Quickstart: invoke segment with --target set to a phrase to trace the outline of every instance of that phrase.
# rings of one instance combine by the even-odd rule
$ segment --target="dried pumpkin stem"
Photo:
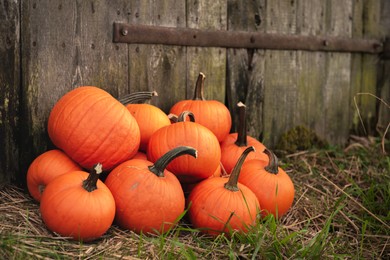
[[[95,165],[94,165],[92,169],[89,174],[88,178],[84,180],[82,184],[83,188],[89,192],[91,192],[97,189],[97,182],[101,173],[103,172],[102,165],[103,164],[99,163]]]
[[[243,147],[247,146],[247,135],[246,116],[246,105],[241,102],[240,101],[237,105],[239,112],[239,121],[237,135],[237,139],[235,143],[238,146]]]
[[[118,101],[125,105],[130,104],[136,104],[145,103],[150,100],[153,96],[158,96],[158,93],[155,91],[139,91],[141,92],[137,92],[131,93],[122,97],[118,99]]]
[[[249,153],[255,151],[255,149],[253,146],[249,146],[251,147],[246,148],[241,155],[238,160],[235,166],[231,172],[228,182],[224,185],[225,188],[231,191],[239,191],[238,185],[237,185],[240,172],[243,164],[246,158]]]
[[[195,86],[194,97],[193,95],[193,100],[205,100],[203,92],[204,88],[205,76],[201,71],[198,76],[197,81]]]
[[[266,148],[264,151],[264,153],[268,155],[269,159],[269,163],[268,164],[265,168],[266,171],[273,174],[278,174],[278,159],[276,155],[270,150]]]
[[[179,116],[177,120],[177,122],[182,122],[186,121],[187,116],[188,116],[191,122],[195,122],[195,117],[193,113],[189,111],[183,111]]]
[[[192,156],[197,159],[197,150],[191,147],[187,146],[179,146],[169,151],[162,156],[152,165],[148,167],[151,172],[152,172],[159,177],[164,177],[164,171],[168,164],[174,159],[180,156],[187,154]]]

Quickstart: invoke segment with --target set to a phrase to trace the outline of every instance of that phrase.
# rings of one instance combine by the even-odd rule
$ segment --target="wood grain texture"
[[[1,149],[0,158],[0,183],[17,182],[20,176],[18,176],[19,168],[19,156],[20,148],[18,143],[19,139],[20,115],[19,103],[20,95],[20,36],[19,32],[20,28],[20,10],[19,12],[20,1],[1,0],[0,3],[0,145]]]
[[[264,88],[264,70],[265,60],[264,56],[265,50],[235,49],[227,49],[227,81],[226,85],[227,97],[227,104],[231,113],[233,121],[233,132],[237,131],[238,119],[236,104],[240,101],[246,105],[247,109],[247,123],[248,135],[260,140],[262,139],[263,125],[263,110]],[[265,0],[255,1],[228,1],[228,30],[239,31],[264,31],[264,8]]]
[[[275,146],[281,134],[295,125],[294,111],[297,111],[297,103],[296,101],[298,96],[296,68],[297,68],[297,51],[275,51],[267,50],[265,53],[265,66],[264,89],[264,107],[263,111],[264,125],[264,143],[270,147]],[[267,1],[266,10],[265,28],[268,33],[276,32],[290,34],[296,33],[296,1]]]
[[[342,144],[348,137],[351,123],[350,118],[350,108],[351,110],[349,95],[350,97],[351,65],[351,54],[347,53],[326,53],[326,66],[324,72],[326,79],[323,89],[323,99],[324,111],[322,115],[325,121],[322,131],[320,133],[321,136],[335,144]],[[343,35],[349,38],[352,34],[352,25],[350,17],[352,16],[352,2],[342,2],[335,0],[327,2],[326,21],[326,33],[333,36],[338,36]]]
[[[382,137],[385,133],[386,129],[390,123],[390,64],[390,60],[380,60],[378,71],[377,84],[379,96],[383,101],[379,101],[378,108],[378,118],[376,128]],[[390,39],[390,1],[382,1],[381,8],[381,15],[380,24],[379,28],[381,37],[384,38]],[[390,137],[390,131],[388,128],[387,136],[386,136],[388,141]],[[386,153],[390,152],[388,149]]]
[[[190,99],[193,97],[195,85],[199,72],[203,72],[206,77],[205,82],[204,95],[206,99],[225,102],[226,68],[226,48],[209,48],[187,47],[187,70],[186,74],[187,80],[187,84],[186,98]],[[220,0],[211,1],[203,0],[196,1],[188,0],[187,3],[187,11],[186,15],[188,28],[203,29],[213,29],[226,30],[227,26],[227,5],[226,1]]]
[[[156,90],[159,96],[152,99],[151,103],[161,108],[163,111],[168,112],[171,106],[178,100],[184,99],[186,94],[186,48],[181,46],[171,46],[135,44],[129,46],[129,64],[130,86],[131,92],[147,90]],[[186,27],[185,10],[185,2],[178,3],[172,0],[170,1],[132,1],[131,8],[130,23],[135,23],[175,27]]]
[[[326,108],[324,106],[323,101],[323,88],[325,81],[324,73],[326,64],[325,59],[325,53],[319,52],[315,52],[297,51],[297,111],[301,111],[298,113],[294,113],[295,125],[302,125],[314,131],[320,135],[324,135],[323,131],[325,122],[325,118],[321,116]],[[297,33],[304,35],[324,35],[325,29],[325,20],[326,6],[324,1],[318,0],[305,0],[297,2]]]

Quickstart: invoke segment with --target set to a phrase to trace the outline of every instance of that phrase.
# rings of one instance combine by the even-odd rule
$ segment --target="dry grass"
[[[379,142],[367,146],[353,144],[345,152],[335,149],[304,151],[295,154],[281,155],[282,166],[293,179],[296,189],[296,194],[293,208],[279,222],[271,218],[261,221],[248,236],[235,235],[231,238],[221,236],[213,240],[191,229],[184,218],[178,227],[165,235],[149,237],[141,236],[129,231],[123,230],[114,225],[110,229],[100,240],[89,243],[82,243],[68,240],[57,236],[46,229],[41,219],[38,204],[24,191],[12,186],[4,186],[0,188],[0,258],[5,259],[19,258],[46,259],[162,259],[178,258],[183,259],[206,258],[211,259],[238,258],[247,259],[254,258],[258,259],[279,258],[290,259],[303,258],[380,259],[390,259],[390,159],[382,154]]]

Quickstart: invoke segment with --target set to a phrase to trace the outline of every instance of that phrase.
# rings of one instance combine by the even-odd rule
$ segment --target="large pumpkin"
[[[39,202],[41,198],[42,193],[47,185],[49,183],[54,179],[59,176],[67,172],[81,170],[81,167],[72,160],[64,153],[60,150],[54,149],[45,152],[37,157],[30,165],[28,169],[27,176],[27,185],[29,192],[34,199]]]
[[[172,124],[159,129],[150,138],[147,151],[148,160],[154,162],[159,158],[170,150],[178,146],[189,146],[194,148],[198,151],[198,155],[197,159],[191,157],[187,155],[181,156],[173,160],[167,167],[167,169],[176,175],[182,183],[193,183],[212,176],[219,166],[221,155],[220,146],[217,138],[209,129],[193,121],[195,121],[196,120],[191,112],[185,111],[179,117],[178,122]],[[188,116],[192,121],[185,121]]]
[[[255,149],[249,146],[242,154],[231,174],[228,180],[222,177],[216,177],[207,179],[198,184],[191,192],[188,199],[189,207],[189,217],[191,222],[195,228],[199,229],[203,232],[215,236],[224,233],[229,234],[233,231],[243,232],[247,232],[255,222],[259,207],[259,202],[255,195],[249,188],[242,184],[238,183],[239,174],[243,163],[248,153]]]
[[[229,134],[231,127],[232,121],[231,117],[230,112],[226,106],[222,103],[216,100],[206,100],[203,95],[204,82],[206,77],[202,72],[200,72],[195,87],[194,96],[192,100],[182,100],[178,102],[170,109],[170,113],[178,115],[185,111],[191,111],[194,115],[196,119],[196,122],[206,127],[212,131],[220,142]]]
[[[91,86],[83,86],[75,89],[67,93],[55,104],[50,114],[48,124],[48,132],[53,144],[62,150],[75,161],[82,166],[89,169],[98,162],[102,163],[107,171],[122,162],[131,158],[137,152],[140,142],[140,131],[137,123],[126,107],[105,91],[99,88]]]
[[[236,162],[246,148],[252,146],[256,149],[254,152],[249,154],[247,160],[255,159],[264,160],[266,163],[269,160],[267,155],[263,152],[266,147],[260,141],[248,135],[247,136],[246,116],[246,107],[241,101],[237,105],[239,112],[239,120],[238,129],[236,133],[232,133],[227,136],[221,143],[221,162],[225,169],[227,173],[231,172]]]
[[[89,174],[83,171],[75,171],[64,174],[56,178],[48,184],[42,195],[40,207],[41,216],[45,224],[50,230],[59,234],[65,237],[69,237],[75,240],[90,241],[99,238],[108,230],[114,220],[115,212],[115,201],[110,191],[103,182],[99,180],[99,175],[102,171],[101,165],[97,164]]]
[[[123,228],[129,229],[139,233],[163,233],[167,231],[174,225],[184,211],[185,203],[184,195],[179,181],[172,173],[165,169],[168,164],[174,159],[184,154],[196,157],[196,149],[181,146],[171,150],[157,160],[154,164],[150,161],[139,159],[133,159],[125,162],[116,167],[108,176],[105,183],[112,192],[116,203],[116,223]]]
[[[278,166],[278,160],[275,154],[267,148],[264,152],[270,157],[269,164],[261,160],[250,160],[243,166],[239,177],[239,181],[250,188],[256,195],[259,201],[262,217],[271,214],[276,217],[280,217],[287,213],[293,203],[295,191],[293,182],[288,175],[282,168]]]

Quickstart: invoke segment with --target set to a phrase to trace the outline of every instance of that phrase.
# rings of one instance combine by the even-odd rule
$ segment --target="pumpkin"
[[[140,159],[133,159],[125,162],[115,168],[108,176],[105,182],[108,188],[112,191],[116,204],[116,223],[123,228],[132,230],[138,233],[165,233],[173,226],[184,211],[185,205],[184,194],[179,181],[172,173],[165,169],[168,164],[174,159],[185,154],[196,158],[196,150],[190,147],[181,146],[171,150],[165,154],[154,163]]]
[[[167,167],[167,169],[176,175],[182,183],[193,183],[209,177],[216,171],[219,165],[221,156],[220,146],[217,138],[209,129],[195,122],[195,117],[191,112],[186,111],[179,115],[178,122],[172,124],[159,129],[150,138],[147,151],[148,160],[154,162],[164,154],[170,150],[178,146],[190,146],[194,148],[198,151],[198,156],[196,159],[186,155],[180,157],[173,160]],[[187,117],[189,117],[191,121],[186,121]]]
[[[153,91],[154,92],[136,92],[131,94],[120,100],[121,102],[125,104],[127,108],[136,120],[140,129],[141,138],[139,150],[146,151],[150,137],[155,131],[164,126],[172,124],[171,123],[167,115],[159,108],[153,105],[144,102],[150,99],[154,96],[157,96],[157,92]]]
[[[54,149],[55,150],[50,150],[43,153],[33,160],[28,169],[27,174],[27,187],[30,194],[35,200],[39,202],[43,191],[47,185],[49,183],[58,176],[71,171],[81,170],[81,167],[60,150]]]
[[[105,170],[109,170],[120,163],[131,158],[137,152],[140,142],[140,131],[137,122],[125,106],[105,91],[99,88],[91,86],[79,87],[65,94],[54,106],[49,116],[48,125],[48,133],[54,145],[62,150],[70,157],[84,168],[90,169],[96,162],[100,162],[105,166]]]
[[[269,163],[265,163],[264,161],[255,159],[247,161],[245,165],[242,168],[239,181],[250,188],[256,195],[260,203],[261,213],[263,217],[271,214],[279,218],[288,212],[293,203],[295,190],[293,182],[285,171],[278,166],[278,160],[275,154],[267,148],[265,152],[269,157]]]
[[[222,233],[230,234],[231,230],[244,233],[248,231],[251,225],[255,223],[257,214],[259,209],[259,202],[254,193],[246,186],[237,182],[239,177],[241,167],[249,152],[255,151],[253,147],[247,147],[238,160],[228,179],[221,177],[216,177],[207,179],[196,185],[190,194],[188,199],[189,207],[189,218],[194,227],[205,233],[216,236]]]
[[[170,113],[178,115],[185,111],[191,111],[195,116],[196,122],[206,127],[212,131],[216,136],[219,142],[220,142],[226,138],[230,131],[232,123],[230,112],[226,106],[222,103],[216,100],[205,100],[203,93],[205,79],[205,75],[200,71],[196,84],[193,99],[191,100],[182,100],[174,104],[170,109]]]
[[[147,155],[143,152],[139,151],[131,158],[134,159],[142,159],[147,160]]]
[[[99,175],[102,171],[102,164],[96,164],[89,174],[83,171],[73,171],[58,177],[48,184],[42,195],[40,207],[41,216],[48,229],[61,235],[75,240],[88,241],[94,240],[102,236],[109,228],[112,224],[115,214],[115,201],[110,191],[103,182],[99,180]]]
[[[252,137],[247,135],[246,116],[246,107],[241,101],[237,105],[239,112],[239,120],[238,129],[236,133],[232,133],[227,136],[221,143],[221,162],[225,168],[226,172],[231,172],[237,160],[245,149],[251,146],[255,147],[255,152],[248,155],[248,160],[255,159],[259,159],[268,162],[268,156],[263,152],[266,146],[256,139]]]

